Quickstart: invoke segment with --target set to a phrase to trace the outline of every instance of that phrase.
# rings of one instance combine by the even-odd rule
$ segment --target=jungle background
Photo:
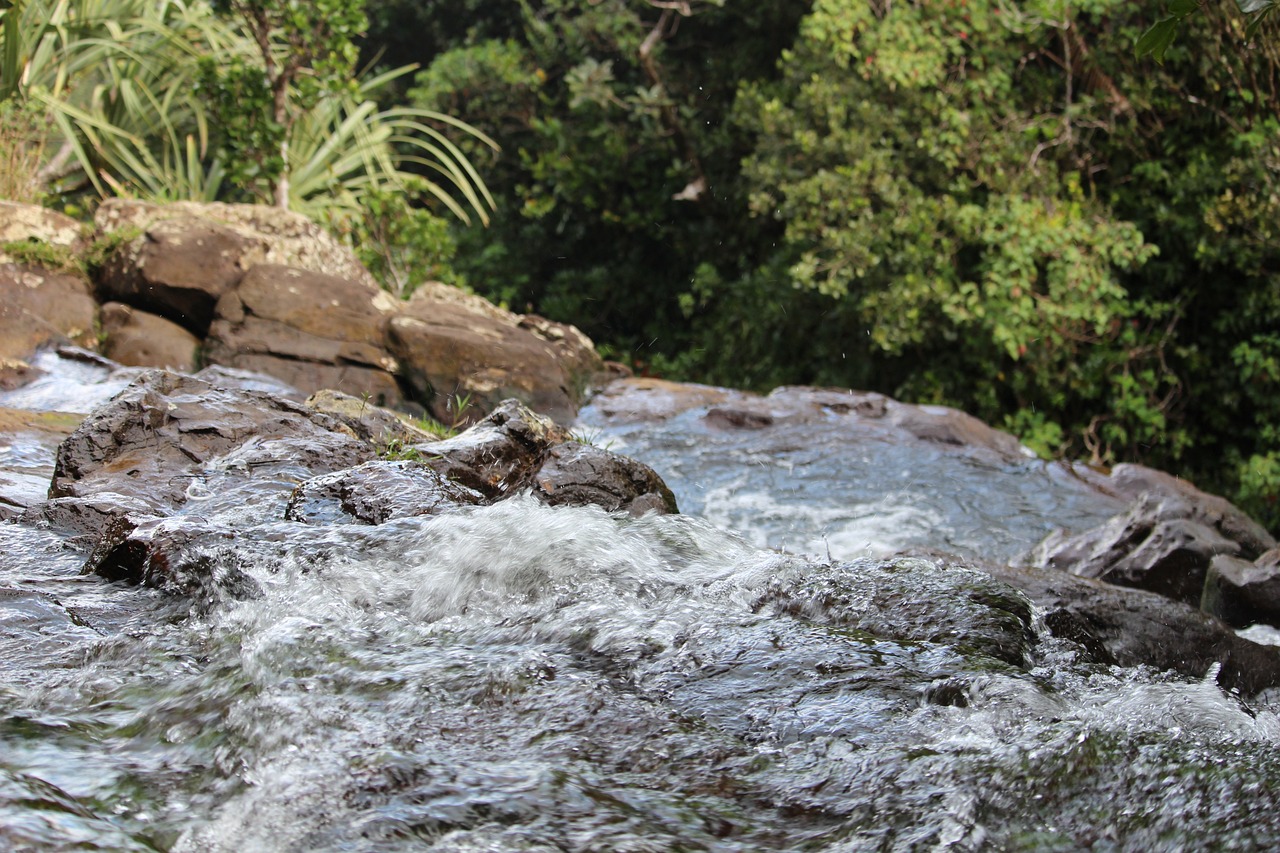
[[[1228,496],[1273,529],[1280,527],[1280,51],[1268,3],[1092,0],[753,0],[219,0],[27,0],[0,4],[0,194],[84,216],[104,194],[275,203],[301,210],[346,238],[388,289],[404,297],[427,278],[452,282],[510,307],[578,325],[611,357],[656,376],[763,390],[785,383],[876,389],[905,401],[951,404],[1011,431],[1044,456],[1153,464]]]

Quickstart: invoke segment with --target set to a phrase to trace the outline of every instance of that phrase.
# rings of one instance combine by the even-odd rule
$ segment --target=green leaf
[[[1181,19],[1185,17],[1198,9],[1200,5],[1200,0],[1171,0],[1169,6],[1169,10],[1172,16]],[[1245,1],[1250,3],[1250,0]],[[1271,3],[1271,0],[1266,1]]]
[[[1169,17],[1158,22],[1145,32],[1135,45],[1135,55],[1140,56],[1150,54],[1158,61],[1162,61],[1164,54],[1172,43],[1177,31],[1180,21],[1178,17]]]
[[[1248,15],[1266,12],[1276,7],[1276,0],[1237,0],[1241,12]]]

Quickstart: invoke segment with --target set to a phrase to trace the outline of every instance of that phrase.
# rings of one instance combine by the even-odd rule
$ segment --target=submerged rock
[[[486,502],[479,492],[450,480],[424,463],[413,461],[374,460],[356,467],[325,474],[302,483],[293,491],[285,512],[285,519],[315,524],[358,523],[377,525],[396,518],[429,515]]]
[[[936,643],[993,658],[1015,666],[1026,666],[1034,641],[1032,603],[1017,589],[959,561],[930,560],[905,556],[885,561],[863,560],[839,565],[821,573],[772,588],[753,605],[756,610],[860,631],[899,642]]]

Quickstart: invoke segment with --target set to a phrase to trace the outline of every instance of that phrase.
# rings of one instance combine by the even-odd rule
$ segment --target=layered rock
[[[332,389],[367,398],[381,406],[398,406],[404,401],[396,380],[397,364],[381,345],[383,327],[397,307],[390,295],[365,282],[278,265],[260,264],[252,268],[234,288],[223,295],[216,305],[204,352],[209,362],[266,373],[305,391]]]
[[[469,423],[504,399],[513,397],[558,421],[571,421],[589,386],[604,367],[587,338],[574,328],[533,317],[521,318],[444,285],[430,283],[418,289],[387,322],[387,345],[414,394],[438,420],[447,423]]]
[[[675,511],[674,499],[659,476],[643,465],[572,441],[564,429],[510,399],[467,432],[442,441],[389,411],[335,392],[316,395],[308,404],[165,371],[151,369],[83,421],[58,446],[46,500],[25,499],[0,483],[0,501],[11,493],[9,514],[19,523],[58,530],[68,543],[89,552],[84,571],[198,597],[252,595],[256,586],[235,569],[238,536],[271,537],[268,525],[291,522],[309,525],[378,525],[412,517],[453,512],[531,492],[550,504],[594,505],[636,513]],[[402,458],[378,458],[380,448]],[[591,464],[573,462],[586,452]]]
[[[567,423],[605,370],[590,341],[577,329],[534,316],[518,316],[455,288],[427,281],[407,304],[384,293],[350,250],[300,214],[264,206],[185,202],[162,205],[114,198],[98,208],[91,247],[81,240],[79,224],[36,207],[7,204],[1,237],[53,247],[71,259],[92,249],[78,265],[96,269],[92,284],[81,277],[74,262],[62,270],[0,265],[0,286],[7,296],[0,308],[0,359],[7,359],[6,382],[22,381],[21,362],[41,346],[68,341],[89,348],[101,343],[103,352],[124,364],[192,369],[200,363],[267,373],[307,394],[330,388],[403,410],[426,411],[450,427],[468,425],[509,396]],[[109,304],[98,341],[98,302]]]
[[[1017,561],[1023,566],[1064,571],[1080,577],[1097,579],[1113,584],[1147,590],[1194,607],[1207,601],[1206,612],[1240,622],[1246,612],[1256,621],[1280,624],[1280,609],[1270,602],[1267,579],[1269,568],[1245,568],[1276,544],[1268,532],[1222,498],[1201,493],[1189,484],[1156,472],[1131,466],[1117,477],[1117,491],[1136,480],[1155,491],[1141,491],[1127,510],[1095,528],[1073,534],[1058,530]]]

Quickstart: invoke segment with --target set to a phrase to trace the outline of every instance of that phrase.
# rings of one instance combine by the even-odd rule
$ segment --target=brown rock
[[[394,377],[396,362],[382,347],[382,327],[396,305],[393,299],[370,284],[283,266],[264,264],[253,267],[235,288],[220,298],[206,343],[205,356],[209,362],[268,373],[309,394],[327,387],[370,399],[382,405],[395,406],[403,400]]]
[[[245,236],[230,228],[196,217],[179,217],[155,222],[142,235],[119,247],[104,265],[98,281],[100,299],[117,301],[166,318],[200,336],[206,333],[213,318],[214,307],[220,297],[239,282],[248,266],[266,255],[265,239]]]
[[[194,371],[200,340],[180,325],[153,314],[116,302],[108,302],[101,307],[102,353],[110,359],[127,366],[168,368],[180,372]]]
[[[351,427],[356,434],[380,447],[396,444],[401,446],[438,440],[439,436],[420,428],[409,421],[406,416],[394,411],[375,405],[369,400],[330,389],[315,392],[306,401],[306,405],[316,410],[338,418]]]
[[[0,360],[24,360],[42,346],[68,341],[79,346],[92,347],[96,342],[95,324],[97,317],[97,307],[88,281],[82,275],[11,264],[0,264]]]
[[[564,423],[573,419],[587,389],[604,367],[587,340],[578,330],[534,318],[520,318],[445,285],[429,284],[417,289],[387,325],[387,348],[401,365],[402,375],[434,417],[448,424],[471,422],[506,398],[515,398],[537,411]],[[465,399],[471,404],[459,413],[457,399]]]
[[[624,510],[637,517],[647,513],[673,514],[678,512],[676,499],[661,477],[649,467],[632,459],[599,448],[571,441],[551,448],[544,463],[533,477],[534,494],[549,505],[598,505],[609,511]]]
[[[504,402],[465,432],[445,440],[413,445],[424,462],[447,478],[476,491],[492,500],[502,499],[530,486],[535,472],[539,469],[553,446],[569,440],[569,433],[549,419],[532,411],[515,399]]]
[[[250,254],[240,259],[240,266],[246,270],[258,263],[283,265],[361,282],[376,289],[376,282],[346,247],[302,214],[266,205],[183,202],[160,204],[128,199],[108,199],[100,205],[95,216],[95,225],[100,238],[126,228],[146,232],[159,222],[175,219],[196,220],[234,232],[248,241]]]
[[[676,382],[650,377],[627,377],[612,381],[593,397],[591,404],[610,423],[627,423],[665,420],[692,409],[721,404],[731,401],[740,406],[744,400],[755,396],[718,387]]]

